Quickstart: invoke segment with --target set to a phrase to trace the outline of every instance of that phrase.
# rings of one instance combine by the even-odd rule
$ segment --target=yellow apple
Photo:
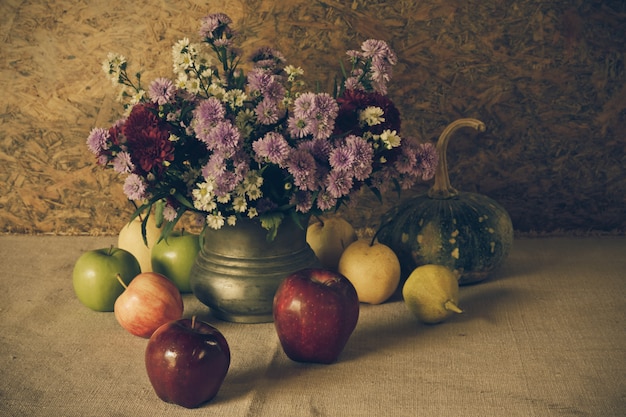
[[[148,245],[144,244],[141,227],[142,220],[138,216],[123,227],[118,236],[118,247],[126,250],[134,255],[139,262],[142,272],[152,272],[151,257],[151,249],[156,243],[161,233],[161,229],[156,226],[156,222],[154,216],[149,216],[146,226],[146,238]]]
[[[345,248],[357,239],[356,231],[349,222],[340,217],[330,217],[328,218],[318,218],[319,221],[308,226],[306,237],[307,242],[310,246],[324,268],[337,271],[339,260]]]
[[[379,304],[389,299],[398,287],[401,275],[400,263],[395,253],[387,246],[383,244],[364,239],[358,239],[345,249],[339,261],[338,272],[345,276],[351,281],[357,292],[360,302],[372,304]]]
[[[459,290],[458,275],[448,268],[442,265],[427,264],[418,267],[412,271],[404,284],[402,292],[405,303],[408,309],[422,322],[432,324],[438,323],[443,321],[453,314],[463,312],[458,306]]]

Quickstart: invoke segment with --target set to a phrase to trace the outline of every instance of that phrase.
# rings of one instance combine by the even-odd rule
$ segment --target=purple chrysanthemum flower
[[[316,202],[317,204],[317,208],[321,210],[322,211],[326,211],[331,209],[335,207],[337,203],[337,199],[332,197],[328,192],[323,191],[318,194]]]
[[[270,125],[276,123],[279,119],[279,109],[273,101],[263,99],[256,107],[255,110],[258,122],[265,125]]]
[[[371,144],[360,136],[350,135],[346,138],[346,145],[353,151],[354,159],[352,166],[353,175],[358,181],[363,181],[369,177],[372,172],[372,167],[374,152]]]
[[[423,143],[418,145],[417,158],[417,164],[421,171],[421,178],[425,181],[429,180],[434,177],[438,164],[438,154],[435,145],[431,143]]]
[[[109,160],[109,159],[108,155],[104,154],[100,154],[102,155],[97,156],[96,161],[97,165],[99,165],[104,166],[108,164]]]
[[[269,198],[262,198],[260,199],[259,199],[256,205],[257,210],[260,214],[274,210],[279,206]]]
[[[265,88],[262,92],[263,96],[264,96],[264,100],[270,100],[276,103],[284,99],[285,95],[285,87],[278,81],[273,76],[271,81]]]
[[[125,194],[129,200],[142,200],[146,198],[146,185],[143,179],[139,176],[135,174],[130,174],[126,179],[123,186],[123,190]]]
[[[305,146],[317,160],[327,160],[330,156],[331,150],[332,152],[333,148],[329,140],[316,139],[302,144],[303,149]]]
[[[201,122],[209,124],[214,124],[224,118],[226,111],[222,103],[215,97],[211,97],[207,99],[202,101],[198,105],[194,110],[194,117],[197,122]]]
[[[231,49],[232,50],[233,43],[232,39],[226,38],[219,38],[221,39],[216,39],[213,43],[216,47],[221,48]],[[231,30],[231,34],[233,33]]]
[[[216,13],[205,16],[201,20],[201,26],[199,32],[201,37],[208,39],[220,39],[225,31],[229,33],[229,29],[228,25],[232,23],[232,21],[229,16],[223,13]]]
[[[355,61],[361,57],[362,55],[363,54],[359,51],[355,50],[348,50],[347,49],[346,54],[351,60],[351,61]]]
[[[339,106],[336,100],[332,96],[327,93],[320,93],[315,96],[315,106],[318,114],[323,114],[326,119],[333,120],[337,117]]]
[[[239,176],[234,172],[226,170],[219,175],[215,178],[215,189],[214,191],[216,196],[221,197],[226,195],[232,192],[238,184],[240,180]]]
[[[281,134],[274,132],[269,132],[262,138],[254,142],[252,146],[259,160],[266,160],[277,165],[282,166],[282,165],[289,153],[290,149],[289,145],[285,139]]]
[[[358,90],[363,88],[363,87],[360,83],[358,78],[356,77],[350,77],[345,80],[344,85],[345,89],[348,90]]]
[[[229,121],[219,121],[215,127],[211,129],[206,137],[198,137],[207,145],[207,149],[215,151],[218,150],[228,156],[230,156],[236,149],[240,142],[241,138],[239,130]]]
[[[213,153],[210,157],[206,164],[202,167],[201,174],[205,179],[212,180],[218,177],[226,168],[226,164],[225,159],[223,155],[219,153]]]
[[[168,103],[172,101],[175,95],[176,89],[173,82],[166,78],[161,77],[156,79],[150,84],[149,91],[149,96],[152,102],[159,105],[163,105]]]
[[[312,133],[315,139],[328,139],[332,134],[334,130],[334,119],[330,119],[326,117],[319,117],[312,120],[310,124]]]
[[[135,166],[131,159],[131,155],[127,152],[123,151],[118,153],[115,157],[112,162],[114,171],[120,173],[129,173],[134,170]]]
[[[103,128],[93,128],[90,133],[87,139],[87,144],[88,148],[92,153],[96,155],[100,155],[102,151],[108,149],[108,145],[107,143],[110,136],[108,130]]]
[[[308,213],[311,209],[313,205],[313,201],[311,193],[303,191],[298,191],[294,193],[290,202],[290,203],[295,205],[296,211],[303,213]]]
[[[386,42],[381,40],[370,39],[362,42],[361,48],[363,52],[363,56],[367,58],[372,58],[373,61],[381,60],[389,62],[391,65],[395,65],[397,62],[397,57],[393,51]]]
[[[316,95],[311,92],[305,92],[298,97],[294,102],[294,116],[298,118],[307,119],[313,116],[317,112]]]
[[[340,171],[345,171],[351,168],[352,164],[354,163],[355,157],[354,149],[350,147],[346,146],[339,146],[331,151],[329,159],[330,166],[335,170]]]
[[[252,54],[251,59],[255,67],[267,69],[273,71],[277,71],[283,68],[286,60],[283,54],[279,51],[272,48],[266,46],[260,48]]]
[[[374,90],[382,94],[387,94],[387,84],[391,77],[391,69],[390,65],[386,61],[374,60],[371,67],[369,75]]]
[[[201,101],[193,111],[193,118],[192,125],[195,133],[199,140],[206,142],[208,142],[211,130],[216,126],[216,124],[224,119],[226,111],[222,103],[216,97],[211,97],[202,101]]]
[[[401,151],[397,158],[394,162],[394,167],[399,174],[415,174],[416,168],[417,159],[414,147],[404,144],[401,149]]]
[[[333,198],[338,199],[344,196],[349,194],[352,188],[353,184],[353,180],[350,172],[346,171],[331,170],[326,179],[325,185],[326,185],[328,194]]]
[[[178,214],[176,209],[171,205],[169,203],[164,206],[163,211],[163,217],[166,221],[170,222],[174,221]]]
[[[287,128],[288,132],[291,137],[300,139],[305,137],[311,133],[310,127],[306,119],[301,118],[297,118],[292,116],[288,120],[288,124]]]
[[[302,190],[314,190],[316,186],[316,165],[315,160],[312,155],[305,150],[297,149],[292,151],[286,161],[286,166],[290,174],[293,176],[295,185]]]
[[[248,87],[252,93],[253,92],[257,91],[262,94],[266,91],[268,86],[273,82],[273,76],[267,71],[259,68],[255,68],[248,73],[247,77]]]

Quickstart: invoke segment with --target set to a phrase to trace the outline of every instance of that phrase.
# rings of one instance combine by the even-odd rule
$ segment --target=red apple
[[[136,276],[117,299],[114,306],[115,316],[121,326],[134,335],[142,337],[149,338],[156,329],[167,322],[180,319],[183,312],[183,303],[181,295],[176,286],[163,275],[152,272],[145,272]]]
[[[78,258],[73,268],[73,287],[76,295],[81,303],[95,311],[105,311],[109,312],[114,310],[114,304],[119,295],[124,291],[124,286],[141,272],[140,265],[135,257],[129,252],[119,248],[111,247],[87,251]],[[123,286],[115,277],[121,276]]]
[[[163,274],[175,284],[181,293],[187,293],[191,292],[189,278],[191,270],[200,249],[200,241],[199,236],[182,230],[181,232],[176,231],[171,233],[164,239],[158,242],[152,247],[151,254],[151,259],[152,271]]]
[[[145,355],[145,364],[149,379],[158,397],[164,401],[177,404],[187,408],[194,408],[214,398],[218,392],[227,374],[230,364],[230,352],[228,344],[221,332],[209,324],[193,319],[183,319],[167,323],[158,328],[149,339]]]
[[[273,310],[275,327],[283,349],[289,358],[297,362],[332,363],[337,360],[357,324],[359,313],[359,301],[355,288],[347,278],[334,271],[316,268],[311,268],[298,271],[290,275],[280,284],[274,297]]]

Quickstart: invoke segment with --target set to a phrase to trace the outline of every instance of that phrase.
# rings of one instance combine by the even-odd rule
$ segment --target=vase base
[[[229,313],[217,310],[210,308],[212,315],[216,318],[220,320],[229,322],[246,324],[250,324],[269,323],[274,321],[273,314],[258,314],[254,315],[236,314]]]

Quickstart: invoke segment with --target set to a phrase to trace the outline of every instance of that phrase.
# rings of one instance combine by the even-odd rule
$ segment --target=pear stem
[[[319,215],[314,215],[315,219],[317,219],[317,220],[322,226],[322,227],[324,226],[324,222],[322,218],[323,217],[317,216]]]
[[[127,289],[127,285],[124,282],[120,274],[118,273],[116,276],[116,277],[118,281],[124,288],[125,289]]]
[[[455,313],[462,313],[463,311],[451,300],[447,300],[444,304],[444,308],[449,311],[451,311]]]

